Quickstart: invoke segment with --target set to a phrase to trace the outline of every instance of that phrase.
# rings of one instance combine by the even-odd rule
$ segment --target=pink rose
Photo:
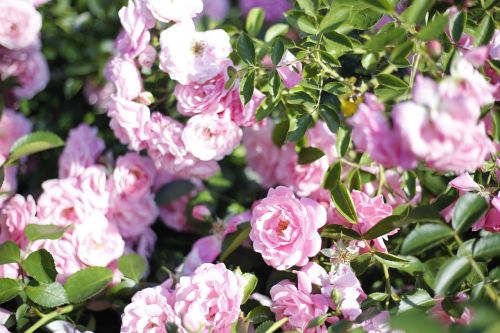
[[[162,222],[168,227],[176,231],[180,232],[184,232],[191,231],[192,227],[188,223],[186,215],[186,210],[189,199],[189,196],[184,196],[172,203],[167,205],[159,206],[159,215]]]
[[[141,52],[138,58],[138,62],[142,67],[147,69],[151,69],[156,59],[157,53],[156,49],[150,45],[147,45],[147,46],[143,52]]]
[[[119,140],[125,144],[129,144],[130,148],[134,150],[139,150],[145,148],[148,138],[145,132],[146,125],[150,120],[150,110],[146,105],[138,103],[121,98],[113,97],[110,102],[110,107],[108,111],[108,114],[111,118],[110,126]]]
[[[355,224],[350,223],[337,212],[332,222],[336,224],[340,224],[357,232],[361,235],[365,233],[383,219],[392,215],[392,207],[384,202],[382,194],[372,199],[366,194],[357,190],[353,190],[351,194],[356,210],[359,223]],[[387,240],[387,236],[395,233],[398,231],[396,230],[383,236],[377,238],[373,241],[376,248],[380,251],[387,252],[384,242],[384,240]]]
[[[302,80],[302,64],[296,60],[296,57],[292,53],[287,50],[284,54],[281,60],[278,64],[277,71],[287,89],[290,89],[298,85]]]
[[[79,260],[83,263],[89,266],[107,266],[112,262],[116,260],[123,254],[125,243],[115,225],[109,223],[104,215],[97,213],[92,215],[88,223],[76,226],[73,232],[75,239],[76,253]]]
[[[134,58],[146,51],[150,41],[150,33],[148,30],[152,28],[155,24],[155,20],[143,2],[144,1],[135,1],[129,0],[127,6],[120,9],[118,15],[122,26],[124,30],[117,38],[115,44],[121,55],[128,58]]]
[[[21,49],[26,47],[35,42],[42,27],[42,18],[40,14],[29,1],[9,0],[4,0],[0,2],[0,45],[10,49]]]
[[[132,60],[119,57],[113,57],[106,66],[105,73],[106,79],[114,84],[116,89],[115,96],[121,98],[128,100],[133,100],[137,98],[142,91],[142,79],[140,73],[135,64]]]
[[[0,244],[9,240],[14,242],[23,248],[27,241],[24,234],[24,228],[29,224],[35,224],[39,222],[36,216],[36,204],[32,196],[29,196],[25,199],[22,195],[16,194],[0,207]]]
[[[269,265],[279,270],[284,270],[296,265],[303,266],[309,261],[308,257],[314,256],[319,252],[321,245],[321,238],[318,231],[326,222],[326,212],[325,208],[313,200],[307,198],[297,199],[290,188],[280,186],[274,189],[270,189],[267,196],[252,208],[252,213],[250,238],[253,242],[254,251],[262,254],[264,261]]]
[[[256,112],[261,103],[265,99],[265,95],[257,89],[254,90],[251,100],[244,106],[242,102],[239,93],[239,84],[234,88],[223,98],[224,108],[225,108],[224,113],[228,115],[238,126],[247,127],[254,125],[256,122]]]
[[[98,131],[97,128],[91,127],[86,124],[82,124],[70,131],[70,132],[63,151],[59,159],[59,177],[62,178],[70,177],[79,175],[88,167],[95,164],[97,158],[101,155],[105,148],[104,141],[97,136]]]
[[[244,280],[240,275],[228,270],[223,263],[215,264],[206,263],[200,266],[195,270],[191,277],[181,277],[176,287],[175,294],[175,302],[174,309],[177,316],[183,318],[183,323],[187,321],[192,322],[197,321],[207,331],[226,333],[230,332],[232,324],[237,321],[240,314],[240,307],[243,297]],[[190,320],[191,313],[196,315],[196,320]]]
[[[153,16],[158,20],[162,22],[171,22],[169,21],[177,22],[188,21],[197,16],[203,9],[203,4],[202,0],[147,0],[147,6]]]
[[[87,168],[77,177],[77,187],[85,194],[85,198],[93,209],[105,213],[109,207],[110,187],[107,179],[106,168],[101,165],[95,165]]]
[[[190,275],[200,266],[205,263],[212,263],[219,255],[221,251],[222,243],[222,238],[217,235],[211,235],[200,238],[193,245],[191,250],[185,258],[184,262],[182,266],[182,275]]]
[[[311,294],[311,290],[304,290],[300,283],[298,289],[290,280],[284,280],[273,286],[270,291],[272,301],[271,310],[275,315],[277,320],[287,317],[288,321],[282,326],[286,330],[290,330],[297,329],[305,333],[325,333],[327,330],[325,325],[307,330],[307,326],[312,319],[327,314],[329,307],[328,298],[320,294]]]
[[[211,213],[209,209],[206,205],[195,205],[197,206],[193,207],[192,214],[192,216],[196,219],[200,221],[203,221],[211,216]]]
[[[131,239],[127,240],[126,244],[126,248],[125,252],[134,252],[144,257],[149,259],[153,253],[157,239],[156,233],[150,228],[149,228],[144,231],[145,232],[136,239]]]
[[[352,328],[362,328],[365,332],[370,333],[403,333],[403,331],[397,330],[392,330],[389,323],[390,319],[390,313],[387,311],[382,311],[371,318],[364,321],[358,324],[354,324]]]
[[[219,21],[224,19],[227,14],[229,10],[230,6],[229,0],[203,0],[203,10],[202,14],[207,16],[214,20],[215,20]]]
[[[146,157],[143,157],[135,153],[127,153],[127,154],[118,158],[113,174],[113,181],[115,193],[121,196],[133,198],[140,198],[150,193],[156,173],[156,169],[152,160]]]
[[[408,203],[414,206],[418,204],[421,200],[422,188],[417,178],[415,185],[415,196],[410,200],[402,187],[404,182],[402,174],[394,169],[384,171],[386,186],[383,186],[382,191],[386,203],[390,205],[393,209],[404,204]],[[362,190],[362,191],[370,196],[374,196],[378,189],[378,180],[374,180],[373,182],[364,184]],[[376,174],[376,169],[375,172],[371,172],[372,174]]]
[[[152,195],[147,195],[138,199],[132,200],[128,198],[118,197],[114,197],[111,201],[110,209],[107,216],[110,221],[118,226],[121,234],[124,238],[138,237],[155,221],[158,216],[158,208],[155,203]]]
[[[168,73],[171,78],[185,85],[191,82],[197,82],[201,83],[210,80],[218,74],[223,64],[227,62],[228,57],[232,50],[228,34],[223,30],[214,30],[203,32],[196,32],[193,21],[175,24],[175,25],[163,31],[160,36],[161,51],[160,54],[160,69]]]
[[[436,303],[429,311],[431,318],[438,320],[441,324],[447,327],[453,324],[465,325],[469,325],[473,317],[473,313],[469,308],[465,308],[465,309],[460,318],[456,318],[447,313],[444,309],[442,305],[443,299],[442,297],[436,297]],[[456,295],[454,301],[459,303],[467,301],[467,297],[464,293],[460,293]]]
[[[17,263],[8,263],[10,264],[6,264],[0,265],[0,278],[6,278],[17,279],[20,277],[19,266]]]
[[[232,121],[224,118],[220,118],[216,115],[197,115],[189,119],[182,135],[182,139],[187,150],[193,155],[203,161],[214,160],[221,160],[224,156],[228,155],[239,145],[242,135],[241,129]]]
[[[31,132],[31,123],[25,116],[10,109],[6,108],[3,112],[0,118],[0,164],[3,164],[9,155],[10,149],[14,142],[21,137]]]
[[[172,323],[181,324],[179,320],[173,311],[173,305],[174,301],[172,293],[169,289],[163,286],[156,286],[158,287],[144,289],[138,292],[133,296],[130,304],[125,307],[122,319],[121,333],[166,333],[166,323]]]
[[[282,20],[285,12],[292,8],[290,1],[286,0],[239,0],[240,6],[245,16],[249,14],[248,13],[252,8],[259,7],[263,8],[265,11],[265,17],[266,21],[270,22],[274,22]]]

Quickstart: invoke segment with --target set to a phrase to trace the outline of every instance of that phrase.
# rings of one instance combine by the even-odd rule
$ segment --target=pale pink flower
[[[248,165],[252,171],[256,173],[262,186],[267,188],[273,186],[279,182],[276,175],[277,166],[280,160],[281,151],[272,141],[273,122],[267,118],[261,122],[243,130],[243,141],[246,151],[246,157]]]
[[[449,184],[452,187],[461,191],[467,191],[465,192],[474,191],[480,191],[481,189],[479,185],[473,179],[470,175],[470,174],[466,172],[452,180]]]
[[[220,118],[216,115],[196,115],[188,120],[187,124],[182,134],[182,139],[187,150],[194,156],[203,161],[216,160],[220,160],[231,153],[239,144],[242,136],[242,130],[232,121],[224,118]]]
[[[0,278],[6,278],[17,279],[20,277],[19,266],[17,263],[8,263],[10,264],[6,264],[0,265]]]
[[[32,196],[24,197],[18,194],[16,194],[0,207],[0,244],[9,240],[15,242],[18,246],[23,247],[27,241],[24,232],[24,228],[29,224],[35,224],[39,222],[36,216],[36,204]]]
[[[326,212],[325,208],[313,200],[307,198],[297,199],[292,190],[286,187],[280,186],[274,189],[269,189],[268,196],[253,207],[252,213],[250,238],[253,242],[253,247],[256,252],[261,253],[265,262],[269,265],[279,270],[284,270],[296,265],[303,266],[309,261],[309,257],[315,256],[319,252],[321,245],[321,238],[318,231],[326,222]]]
[[[26,47],[35,42],[42,27],[42,18],[40,14],[29,1],[9,0],[4,0],[0,2],[0,45],[10,49],[21,49]]]
[[[256,122],[256,112],[261,103],[265,99],[265,95],[257,89],[254,90],[251,100],[245,105],[243,105],[239,92],[239,85],[237,85],[223,98],[224,110],[224,114],[231,118],[238,126],[247,127],[254,125]]]
[[[287,89],[290,89],[298,85],[302,80],[302,64],[296,60],[296,58],[291,52],[287,50],[284,54],[281,60],[278,64],[277,71]]]
[[[447,313],[443,308],[442,303],[444,298],[440,297],[435,298],[436,303],[429,311],[431,318],[438,320],[441,324],[447,327],[451,325],[451,324],[468,325],[471,321],[473,317],[473,313],[470,309],[466,307],[460,318],[456,318]],[[460,302],[458,303],[467,301],[467,297],[464,293],[460,293],[455,296],[454,302]]]
[[[182,267],[182,275],[190,275],[200,266],[205,263],[212,263],[219,255],[221,251],[222,243],[222,238],[218,235],[211,235],[200,238],[193,245],[191,250],[185,258]]]
[[[127,154],[118,158],[113,174],[113,180],[114,190],[117,195],[133,198],[139,198],[150,193],[156,173],[156,170],[153,161],[147,157],[141,156],[135,153],[127,153]]]
[[[215,264],[206,263],[200,266],[194,271],[191,277],[181,277],[176,287],[175,294],[175,302],[174,309],[177,316],[184,317],[193,311],[206,332],[210,331],[224,333],[229,333],[231,329],[232,324],[237,321],[240,314],[240,307],[243,297],[243,293],[244,281],[241,275],[234,273],[226,268],[223,263]]]
[[[116,46],[122,56],[130,58],[134,58],[146,51],[150,41],[150,33],[148,30],[152,28],[155,23],[155,19],[152,17],[143,0],[137,1],[129,0],[127,6],[120,9],[118,13],[124,31],[120,33],[116,40]]]
[[[7,321],[11,315],[12,314],[8,311],[2,308],[0,308],[0,325],[4,325]]]
[[[148,124],[150,120],[150,110],[146,105],[132,101],[117,97],[113,97],[110,101],[110,107],[108,111],[108,114],[111,118],[110,126],[119,140],[123,143],[129,145],[132,150],[139,150],[145,148],[148,137],[145,132],[146,124]]]
[[[392,215],[392,207],[389,205],[384,203],[383,196],[381,195],[371,198],[366,194],[357,190],[353,190],[351,194],[357,214],[358,220],[358,224],[353,224],[349,222],[337,212],[336,213],[332,222],[336,224],[340,224],[357,232],[362,235],[368,231],[380,221],[385,218]],[[385,235],[377,238],[373,240],[375,246],[379,251],[388,252],[383,241],[387,240],[387,236],[396,233],[397,229]]]
[[[381,311],[381,312],[369,319],[365,320],[358,324],[354,324],[352,328],[362,328],[365,332],[370,333],[402,333],[402,331],[397,330],[392,330],[389,323],[390,319],[390,315],[388,311]]]
[[[193,21],[189,21],[176,24],[162,32],[160,36],[161,51],[160,54],[160,69],[168,73],[171,78],[185,85],[191,82],[197,82],[201,83],[209,80],[216,76],[220,71],[223,64],[227,62],[228,57],[232,50],[228,34],[223,30],[214,30],[203,32],[196,32]]]
[[[177,22],[188,21],[192,19],[198,15],[203,9],[203,0],[147,0],[147,6],[153,16],[158,20],[164,22]]]
[[[31,123],[25,116],[10,109],[4,109],[1,117],[0,118],[0,164],[3,164],[7,158],[10,151],[11,147],[16,140],[30,132],[32,127]]]
[[[142,67],[147,69],[151,69],[154,64],[155,61],[157,56],[157,52],[155,48],[150,45],[147,45],[147,46],[143,52],[141,52],[138,58],[138,62]]]
[[[207,16],[214,20],[218,21],[224,19],[227,14],[229,10],[230,6],[229,0],[203,0],[203,9],[202,14]]]
[[[176,231],[180,232],[184,232],[191,231],[192,227],[188,223],[186,214],[186,210],[189,200],[189,196],[185,196],[180,198],[171,204],[165,205],[159,207],[159,215],[162,222],[168,227]]]
[[[394,169],[384,170],[384,177],[387,186],[382,187],[382,193],[385,199],[385,202],[393,207],[393,209],[404,204],[408,203],[414,206],[418,204],[421,200],[422,188],[418,179],[415,182],[415,196],[410,199],[403,189],[404,180],[401,172]],[[378,180],[376,179],[372,182],[363,184],[362,191],[371,196],[375,195],[378,189]],[[376,174],[376,172],[372,172],[372,174]]]
[[[59,177],[62,178],[77,176],[81,174],[87,167],[94,165],[98,157],[101,155],[105,148],[104,141],[97,136],[98,132],[97,128],[88,126],[87,124],[82,124],[71,130],[66,141],[64,149],[59,159]]]
[[[122,319],[121,333],[166,333],[166,323],[172,323],[179,324],[180,321],[173,311],[173,307],[174,299],[171,291],[167,288],[163,286],[156,286],[158,287],[144,289],[138,292],[133,296],[130,304],[125,307]]]
[[[492,232],[500,232],[500,194],[499,194],[491,200],[492,207],[488,212],[485,217],[485,223],[483,227],[486,230]]]
[[[307,326],[312,319],[327,314],[329,307],[328,298],[320,294],[311,294],[311,290],[304,289],[300,283],[298,289],[290,280],[283,280],[271,288],[270,293],[272,301],[271,310],[275,315],[277,320],[287,317],[288,321],[282,326],[286,330],[290,330],[297,329],[305,333],[323,333],[327,331],[325,324],[315,328],[307,329]]]
[[[291,4],[289,0],[240,0],[239,2],[245,17],[252,8],[259,7],[265,9],[265,17],[266,21],[271,22],[275,22],[284,19],[284,13],[292,8]]]
[[[76,327],[68,322],[61,320],[55,320],[44,326],[51,331],[50,332],[52,333],[93,333],[90,331],[86,331],[82,332],[76,329]]]
[[[139,237],[150,225],[152,225],[158,216],[158,208],[155,203],[154,199],[152,195],[146,195],[137,199],[132,199],[121,197],[114,197],[111,201],[110,208],[107,215],[108,219],[118,227],[122,236],[125,238]]]
[[[136,239],[133,242],[129,240],[126,244],[127,249],[133,248],[134,250],[132,251],[146,258],[150,258],[153,253],[157,239],[157,236],[153,229],[148,228]]]
[[[116,260],[123,254],[125,243],[115,225],[109,223],[104,215],[96,212],[88,222],[82,225],[77,225],[73,231],[77,258],[83,263],[89,266],[107,266],[112,262]]]
[[[207,218],[211,216],[211,213],[208,207],[205,205],[200,204],[193,207],[192,214],[192,216],[196,219],[200,221],[204,221]]]
[[[77,186],[82,192],[92,208],[101,212],[105,213],[109,207],[110,187],[108,182],[106,168],[101,165],[95,165],[87,168],[77,177]]]
[[[133,100],[137,98],[142,91],[142,79],[139,71],[133,60],[120,57],[113,57],[108,63],[105,69],[105,73],[106,79],[115,85],[115,96],[121,98],[128,100]]]

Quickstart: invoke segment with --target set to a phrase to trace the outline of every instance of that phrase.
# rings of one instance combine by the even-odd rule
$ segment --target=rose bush
[[[498,1],[358,0],[157,0],[65,1],[0,0],[0,332],[260,333],[285,332],[497,332],[500,324],[500,192],[500,115],[498,108],[500,80],[500,31]]]

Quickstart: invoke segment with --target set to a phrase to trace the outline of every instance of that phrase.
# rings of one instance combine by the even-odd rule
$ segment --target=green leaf
[[[241,59],[245,62],[250,65],[255,64],[255,49],[254,45],[252,41],[247,34],[243,33],[242,33],[239,38],[237,44],[237,51]]]
[[[185,196],[189,195],[195,188],[194,184],[188,180],[181,179],[179,180],[175,180],[164,185],[160,189],[156,194],[155,200],[158,206],[163,206],[171,204],[176,201]]]
[[[400,63],[404,61],[406,61],[407,56],[413,51],[415,43],[411,40],[407,40],[399,44],[392,52],[390,58],[392,62]]]
[[[312,116],[308,113],[306,113],[295,119],[295,125],[296,125],[294,129],[288,133],[288,140],[294,142],[301,140],[304,136],[307,129],[311,124],[312,122]]]
[[[283,146],[284,142],[285,144],[287,134],[289,130],[290,124],[289,120],[287,119],[286,119],[282,121],[278,123],[277,123],[273,129],[272,136],[272,140],[275,145],[279,147]]]
[[[65,142],[55,134],[50,132],[34,132],[20,138],[12,145],[9,156],[7,160],[4,165],[6,166],[11,165],[16,161],[23,157],[39,152],[63,146]]]
[[[276,39],[276,40],[273,45],[273,48],[271,56],[272,63],[275,65],[278,65],[282,59],[285,51],[285,48],[283,43],[280,39]]]
[[[493,134],[494,139],[496,142],[500,142],[500,112],[493,112],[491,113],[492,117],[494,130],[494,136]]]
[[[252,293],[255,289],[257,285],[258,281],[257,277],[253,274],[249,273],[244,273],[242,276],[245,282],[244,284],[243,291],[243,295],[242,304],[243,304],[248,300]]]
[[[453,211],[452,221],[452,225],[456,232],[459,233],[469,229],[483,214],[485,214],[489,207],[488,202],[484,198],[472,193],[467,193],[460,197],[457,201]]]
[[[137,283],[143,278],[147,271],[148,265],[146,259],[141,256],[137,254],[129,254],[121,257],[118,261],[118,267],[121,273],[126,277],[131,279]]]
[[[49,252],[44,249],[42,249],[31,253],[21,264],[24,271],[35,279],[41,283],[50,283],[55,281],[57,273],[53,257]]]
[[[56,307],[65,304],[69,303],[65,290],[61,284],[57,282],[54,282],[49,284],[43,284],[36,286],[28,286],[25,288],[26,294],[32,301],[39,305],[49,308]]]
[[[339,118],[340,103],[336,97],[333,98],[336,100],[336,105],[325,105],[323,104],[319,106],[318,111],[320,118],[325,122],[329,129],[333,133],[337,133],[340,126],[340,116]]]
[[[392,12],[394,9],[392,4],[387,0],[361,0],[362,3],[368,6],[378,12],[383,14]]]
[[[404,239],[401,248],[401,254],[417,254],[438,245],[442,243],[453,236],[453,231],[447,226],[439,224],[424,224],[419,226],[418,226],[409,233]]]
[[[448,22],[448,17],[445,15],[436,14],[433,20],[431,21],[425,26],[417,33],[416,37],[422,40],[427,41],[434,39],[441,35],[444,31],[445,27]]]
[[[344,157],[347,152],[351,142],[351,129],[346,129],[342,127],[340,127],[337,132],[337,139],[336,144],[337,152],[339,153],[339,157]]]
[[[398,314],[404,313],[404,312],[417,310],[426,311],[432,307],[435,303],[435,300],[430,296],[428,292],[423,289],[418,288],[405,294],[401,297],[401,301],[398,308]]]
[[[457,256],[449,259],[440,269],[436,277],[435,286],[435,290],[436,294],[445,296],[454,293],[465,279],[471,270],[471,266],[467,258]]]
[[[377,79],[380,85],[405,90],[409,87],[407,83],[399,78],[393,75],[389,74],[379,74],[378,76],[377,74]]]
[[[467,22],[467,12],[463,10],[458,12],[458,14],[454,16],[450,22],[451,29],[451,35],[453,39],[455,42],[459,42],[459,41],[466,26]]]
[[[22,290],[22,288],[19,282],[19,281],[13,279],[7,278],[0,278],[0,304],[4,303],[16,297]]]
[[[414,172],[408,170],[403,173],[402,178],[403,182],[402,186],[403,190],[408,198],[412,198],[415,197],[416,193],[416,176]]]
[[[248,313],[247,318],[249,320],[255,325],[256,325],[265,321],[273,320],[274,316],[274,315],[269,308],[270,307],[262,306],[257,306]]]
[[[254,332],[255,333],[271,333],[275,332],[288,321],[288,317],[285,317],[276,322],[273,323],[272,321],[267,321],[261,324]]]
[[[380,51],[385,47],[389,45],[397,46],[402,41],[406,38],[406,30],[403,28],[395,28],[388,31],[373,36],[370,40],[365,43],[365,47],[369,50],[374,51]]]
[[[333,31],[346,21],[349,17],[351,13],[352,8],[348,7],[334,7],[330,9],[330,10],[321,21],[319,28],[322,33]]]
[[[472,253],[474,258],[481,260],[495,258],[500,256],[500,234],[489,234],[475,241],[472,248]]]
[[[289,27],[287,24],[280,23],[273,25],[267,29],[265,34],[264,41],[268,43],[278,36],[287,34],[289,29]]]
[[[249,12],[247,16],[246,23],[246,31],[252,36],[257,36],[262,28],[264,21],[265,13],[263,9],[259,7],[255,7],[257,8],[252,8]]]
[[[406,22],[411,24],[420,23],[436,0],[416,0],[400,15]]]
[[[20,260],[20,250],[16,243],[15,243],[11,241],[6,241],[6,242],[0,245],[0,265],[19,262]]]
[[[353,44],[350,38],[345,35],[338,33],[334,31],[330,31],[323,39],[326,51],[331,55],[335,57],[338,57],[352,50]]]
[[[362,239],[360,235],[355,231],[351,229],[349,229],[343,226],[335,224],[331,224],[323,227],[321,232],[321,236],[325,238],[339,239],[350,240],[360,240]]]
[[[338,212],[352,224],[357,224],[357,213],[352,198],[345,185],[341,183],[337,183],[333,188],[331,192],[332,199]]]
[[[309,164],[319,159],[325,155],[323,151],[321,149],[314,147],[305,147],[300,150],[298,157],[298,164],[302,165],[307,164]]]
[[[306,14],[310,16],[315,16],[316,9],[313,0],[297,0],[297,2],[300,8],[303,9]]]
[[[347,179],[349,183],[349,187],[351,190],[361,190],[362,186],[362,181],[359,169],[356,168],[350,171],[347,178]]]
[[[223,261],[243,243],[248,237],[251,230],[250,222],[246,222],[238,225],[237,227],[237,231],[231,234],[224,239],[221,250],[220,260]]]
[[[29,224],[25,227],[24,231],[26,238],[30,241],[34,241],[42,239],[46,239],[55,240],[60,238],[71,226],[64,227],[50,224]]]
[[[481,21],[475,35],[475,43],[477,46],[484,45],[488,44],[493,36],[493,35],[495,31],[495,23],[491,17],[492,16],[486,15],[485,16]]]
[[[0,189],[3,185],[3,184],[5,177],[5,170],[3,166],[4,165],[0,165]]]
[[[374,256],[376,260],[382,264],[392,268],[394,268],[398,269],[403,268],[409,264],[409,261],[405,259],[389,253],[375,252]]]
[[[342,164],[341,160],[339,160],[330,166],[325,175],[323,182],[323,188],[327,189],[328,190],[333,189],[333,188],[335,184],[340,182],[341,180],[342,168]]]
[[[367,269],[371,263],[372,258],[372,254],[370,253],[364,253],[351,260],[350,264],[356,275],[362,275]]]
[[[28,312],[29,312],[30,306],[27,304],[21,304],[17,309],[15,313],[16,327],[17,331],[25,331],[23,328],[28,324],[30,320]]]
[[[319,32],[313,21],[310,20],[307,16],[303,15],[298,18],[297,23],[298,28],[302,31],[309,34],[315,35]]]
[[[309,329],[317,327],[323,325],[328,318],[329,316],[329,314],[325,314],[314,318],[310,320],[306,328]]]
[[[248,104],[252,98],[254,92],[255,84],[255,73],[254,71],[250,71],[243,77],[240,83],[240,97],[243,104],[244,105]]]
[[[102,267],[88,267],[73,274],[68,278],[64,286],[69,300],[72,303],[80,303],[96,295],[100,292],[105,289],[108,284],[112,281],[113,273],[110,269]]]

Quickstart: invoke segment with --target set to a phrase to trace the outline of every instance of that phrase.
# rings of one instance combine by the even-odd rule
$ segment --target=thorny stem
[[[41,318],[33,325],[27,330],[26,329],[25,333],[33,333],[53,319],[63,314],[71,312],[73,309],[73,305],[69,305],[62,307],[55,310],[47,314],[43,314]]]

